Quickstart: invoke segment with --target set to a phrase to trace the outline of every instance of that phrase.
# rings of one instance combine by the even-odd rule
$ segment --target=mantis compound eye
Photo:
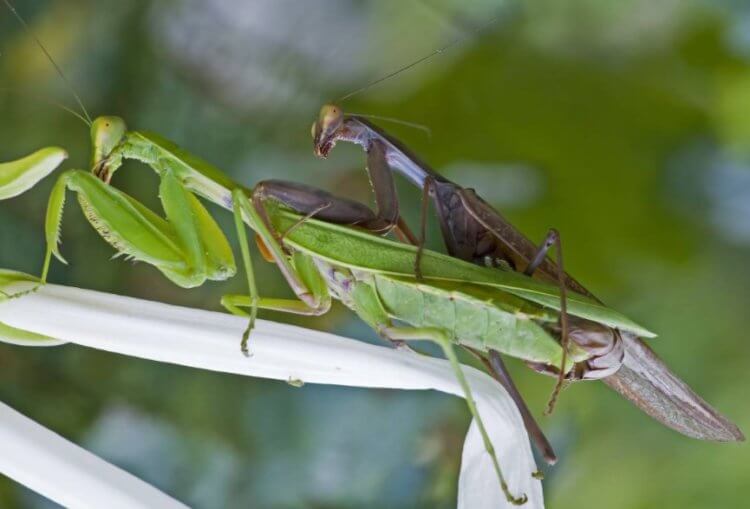
[[[337,129],[340,125],[343,119],[343,115],[341,110],[338,106],[331,104],[326,104],[321,109],[319,120],[324,129]]]

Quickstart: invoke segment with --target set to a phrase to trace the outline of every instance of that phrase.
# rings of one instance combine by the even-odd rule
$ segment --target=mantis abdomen
[[[415,327],[432,327],[444,330],[456,343],[486,352],[491,349],[531,362],[559,363],[562,353],[560,345],[545,329],[542,324],[553,321],[553,314],[546,312],[542,307],[533,306],[513,296],[466,285],[455,285],[449,290],[432,283],[428,285],[405,279],[376,275],[373,279],[378,296],[386,311],[392,318]]]

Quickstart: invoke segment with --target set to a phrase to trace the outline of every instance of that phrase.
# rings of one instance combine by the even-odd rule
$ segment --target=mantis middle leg
[[[382,324],[382,333],[393,340],[425,340],[434,342],[440,346],[451,365],[458,381],[464,393],[467,405],[476,422],[484,443],[486,451],[489,454],[507,500],[514,505],[522,505],[526,503],[527,495],[514,496],[510,491],[506,482],[493,445],[490,439],[475,403],[470,386],[463,372],[462,368],[454,351],[451,339],[442,329],[427,327],[418,328],[386,326],[386,324]]]

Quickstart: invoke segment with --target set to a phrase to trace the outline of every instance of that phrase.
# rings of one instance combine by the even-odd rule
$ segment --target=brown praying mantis
[[[471,189],[464,188],[439,174],[395,138],[362,116],[345,114],[338,105],[328,104],[323,106],[312,128],[314,151],[318,157],[326,158],[339,140],[361,145],[367,155],[367,171],[372,185],[379,218],[390,228],[402,229],[393,172],[397,172],[423,191],[421,230],[415,264],[415,274],[420,275],[420,257],[425,238],[426,213],[431,198],[448,253],[454,257],[481,265],[516,271],[543,281],[556,283],[560,290],[559,338],[565,356],[569,341],[589,354],[588,358],[574,364],[571,369],[561,369],[565,362],[558,365],[526,362],[535,371],[558,376],[558,381],[548,406],[550,412],[564,380],[600,379],[652,417],[678,432],[694,438],[715,441],[741,441],[745,438],[736,426],[707,403],[674,374],[654,352],[634,333],[589,320],[568,316],[565,304],[570,292],[601,302],[563,269],[560,234],[552,228],[538,247]],[[516,389],[497,351],[489,351],[492,369],[514,397],[537,448],[549,463],[555,463],[554,453]],[[554,245],[557,255],[557,264],[546,256]]]

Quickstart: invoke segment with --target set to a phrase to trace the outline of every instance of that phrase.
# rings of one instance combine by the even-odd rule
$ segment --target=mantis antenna
[[[40,96],[40,95],[4,87],[0,87],[0,92],[5,92],[27,98],[56,107],[74,116],[88,126],[91,127],[91,122],[84,117],[82,115],[71,108],[65,105],[49,99]]]
[[[371,118],[376,120],[380,120],[402,125],[415,129],[419,130],[425,133],[428,138],[431,138],[432,134],[432,130],[427,126],[422,124],[406,121],[399,119],[391,117],[369,114],[354,113],[350,113],[350,115],[355,116],[367,118]]]
[[[30,28],[22,16],[18,12],[10,2],[10,0],[3,0],[4,3],[20,23],[25,31],[29,34],[40,48],[66,86],[72,94],[83,113],[83,116],[87,125],[91,126],[92,121],[81,99],[70,82],[69,81],[62,70],[43,44]],[[72,111],[68,107],[62,107],[67,110]],[[81,119],[81,115],[75,114]]]
[[[417,66],[425,62],[472,37],[477,36],[495,24],[502,16],[496,16],[468,33],[455,39],[447,44],[420,58],[368,83],[365,85],[339,98],[336,102],[342,102],[385,81],[399,74]]]

